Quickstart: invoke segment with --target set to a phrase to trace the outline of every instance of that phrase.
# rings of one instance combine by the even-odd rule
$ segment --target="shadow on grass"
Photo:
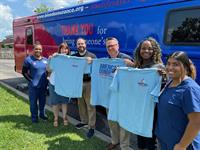
[[[102,143],[104,142],[97,142],[97,139],[96,141],[92,139],[80,140],[74,140],[66,136],[64,137],[57,138],[55,139],[50,141],[50,140],[44,143],[49,145],[48,150],[65,150],[63,149],[70,150],[85,150],[83,149],[88,150],[104,150],[105,148],[105,144]]]
[[[47,113],[49,120],[47,121],[39,120],[39,123],[35,123],[33,124],[30,117],[26,115],[21,114],[13,115],[1,115],[0,118],[0,122],[3,123],[11,123],[11,130],[18,130],[27,131],[33,133],[42,134],[46,137],[48,138],[44,143],[48,145],[48,150],[63,150],[61,149],[74,150],[84,149],[87,150],[100,150],[105,149],[105,144],[103,141],[99,140],[96,138],[87,139],[85,131],[81,130],[77,130],[73,125],[63,126],[62,118],[59,118],[59,125],[57,128],[53,127],[53,115],[52,113],[47,111]],[[22,97],[16,94],[8,89],[4,87],[1,87],[7,92],[10,94],[14,95],[17,99],[26,103],[29,105],[29,102]]]
[[[39,118],[39,123],[33,123],[32,124],[31,119],[29,116],[21,114],[15,115],[1,115],[0,117],[0,121],[3,122],[11,122],[16,123],[15,127],[18,129],[26,130],[35,133],[44,134],[49,137],[56,135],[61,134],[68,132],[74,132],[78,134],[80,130],[75,129],[75,127],[69,124],[66,128],[66,126],[63,126],[63,123],[61,118],[59,118],[59,127],[55,128],[54,126],[53,128],[53,113],[48,111],[46,111],[46,113],[48,117],[48,121],[44,121],[40,119]],[[7,92],[12,95],[19,100],[29,105],[29,101],[26,100],[22,97],[13,92],[5,87],[0,85],[0,87],[4,89]],[[82,133],[83,136],[83,131],[81,131]]]
[[[14,128],[23,130],[27,130],[27,131],[35,133],[44,134],[48,137],[50,137],[61,134],[65,134],[67,132],[78,134],[83,138],[87,138],[84,135],[84,131],[75,129],[76,128],[69,124],[68,126],[63,126],[63,124],[60,119],[60,121],[59,127],[55,128],[54,126],[53,128],[53,123],[51,121],[47,121],[39,120],[39,123],[32,123],[30,117],[29,117],[25,115],[8,115],[4,116],[0,116],[0,120],[2,124],[3,122],[7,123],[10,122],[15,123],[15,124]]]
[[[100,150],[105,149],[105,143],[102,141],[94,137],[94,138],[89,139],[85,136],[85,132],[82,130],[78,130],[71,125],[70,124],[67,126],[63,126],[62,122],[60,122],[59,127],[55,128],[53,127],[52,122],[39,120],[39,123],[31,123],[30,117],[29,117],[25,115],[7,115],[5,116],[0,116],[0,119],[1,123],[15,123],[15,125],[11,127],[14,129],[20,130],[27,131],[32,133],[43,134],[49,139],[44,142],[44,143],[48,145],[48,150],[60,150],[64,149],[71,150],[80,150],[84,148],[86,150]]]

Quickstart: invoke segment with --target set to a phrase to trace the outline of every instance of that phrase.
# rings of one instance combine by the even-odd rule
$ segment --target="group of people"
[[[106,47],[109,58],[122,58],[127,66],[141,69],[146,68],[157,68],[159,74],[163,79],[163,84],[160,92],[159,101],[156,106],[154,118],[153,134],[152,138],[143,137],[138,135],[137,138],[139,150],[147,149],[150,150],[155,150],[157,145],[156,142],[158,140],[162,150],[200,150],[200,144],[200,89],[199,85],[195,82],[196,72],[194,65],[185,52],[181,51],[177,51],[168,57],[166,65],[164,67],[161,57],[162,56],[161,49],[158,43],[155,39],[150,37],[140,42],[137,46],[134,52],[134,58],[132,58],[128,55],[120,52],[119,43],[115,37],[110,37],[106,39]],[[63,115],[63,124],[68,126],[67,111],[67,104],[71,100],[67,97],[61,96],[56,93],[54,87],[55,74],[53,70],[48,67],[48,60],[42,56],[42,45],[39,43],[35,43],[33,54],[27,57],[24,62],[22,73],[29,82],[29,94],[31,118],[33,123],[38,122],[38,116],[44,120],[48,119],[45,115],[44,108],[46,101],[46,87],[49,80],[50,103],[53,107],[54,117],[53,126],[58,127],[58,113],[61,107]],[[78,129],[88,127],[87,137],[91,138],[94,134],[96,119],[96,111],[95,106],[91,105],[90,99],[91,87],[91,78],[90,74],[84,74],[83,79],[83,88],[82,97],[78,99],[78,105],[81,122],[75,126]],[[119,147],[123,150],[129,149],[130,132],[125,129],[117,122],[108,120],[112,142],[107,145],[107,150],[111,150]],[[96,58],[96,55],[88,51],[86,47],[86,40],[82,38],[78,38],[76,43],[77,51],[73,56],[80,57],[86,57],[88,63],[92,63],[92,60]],[[49,59],[58,53],[69,55],[72,54],[67,43],[62,43],[59,47],[58,52],[49,58]],[[39,99],[39,116],[37,102]]]

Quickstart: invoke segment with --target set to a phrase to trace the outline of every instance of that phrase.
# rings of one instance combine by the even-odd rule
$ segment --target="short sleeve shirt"
[[[187,115],[192,112],[200,112],[200,88],[198,84],[193,80],[189,78],[183,81],[176,87],[166,87],[164,91],[162,93],[159,99],[158,108],[158,120],[157,124],[156,133],[157,137],[165,143],[166,143],[169,149],[173,149],[174,145],[179,142],[183,135],[185,131],[186,127],[188,123],[188,119]],[[200,133],[199,133],[192,143],[194,150],[199,150],[200,148]]]

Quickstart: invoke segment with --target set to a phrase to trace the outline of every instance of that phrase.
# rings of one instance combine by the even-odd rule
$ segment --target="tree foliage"
[[[54,9],[47,6],[45,4],[41,4],[36,8],[35,7],[34,12],[37,14],[45,12],[52,10]]]
[[[179,27],[172,32],[172,36],[171,41],[174,42],[200,42],[200,17],[198,18],[194,18],[190,17],[192,18],[186,18]]]

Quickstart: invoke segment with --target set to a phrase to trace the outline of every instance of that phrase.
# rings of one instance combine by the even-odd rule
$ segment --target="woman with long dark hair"
[[[156,134],[159,141],[161,145],[161,150],[200,150],[200,90],[200,86],[195,82],[196,72],[195,67],[192,62],[188,57],[186,53],[181,51],[177,51],[170,56],[167,61],[166,68],[167,74],[170,80],[166,85],[161,94],[159,99],[158,108],[158,117],[156,130]]]

